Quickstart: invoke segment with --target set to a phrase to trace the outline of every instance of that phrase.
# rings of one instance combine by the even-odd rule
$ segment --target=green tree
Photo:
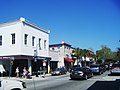
[[[112,53],[111,49],[104,45],[103,47],[102,45],[102,49],[96,51],[96,56],[98,60],[101,59],[107,60],[108,59],[112,59],[113,55],[112,57]]]
[[[117,59],[120,60],[120,48],[118,48],[116,55],[117,55]]]
[[[81,59],[83,55],[82,54],[82,49],[78,48],[74,48],[76,49],[73,49],[72,53],[73,53],[76,58],[77,56],[77,60]]]
[[[79,64],[79,60],[82,59],[83,56],[85,60],[83,62],[84,64],[82,65],[86,66],[86,57],[94,57],[96,56],[92,53],[91,52],[90,50],[84,49],[75,48],[72,52],[73,54],[74,52],[74,56],[76,56],[78,61],[77,61]]]
[[[85,60],[84,63],[85,68],[86,66],[86,58],[88,57],[92,57],[92,52],[91,54],[90,50],[84,49],[83,49],[82,53],[83,51],[83,56]]]

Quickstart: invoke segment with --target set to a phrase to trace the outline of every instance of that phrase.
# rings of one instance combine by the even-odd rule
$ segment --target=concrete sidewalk
[[[30,77],[33,77],[30,79],[20,77],[16,78],[18,77],[2,77],[0,78],[9,79],[19,80],[26,81],[30,81],[34,79],[35,80],[41,80],[46,78],[52,75],[50,74],[46,74],[45,77],[42,75],[38,75],[38,77],[34,76],[36,75]]]

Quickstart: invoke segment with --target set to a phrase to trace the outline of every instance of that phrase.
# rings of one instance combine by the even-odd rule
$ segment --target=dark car
[[[98,64],[94,64],[90,66],[90,68],[94,75],[95,74],[102,74],[104,72],[104,68],[103,65]]]
[[[79,65],[75,65],[71,67],[73,68],[70,69],[70,72],[76,68],[77,67],[82,67]]]
[[[71,79],[83,79],[87,80],[89,78],[93,76],[93,75],[92,71],[88,68],[82,67],[75,67],[77,68],[73,68],[75,69],[71,71],[70,76]]]
[[[57,75],[62,75],[67,73],[67,70],[64,68],[56,68],[56,70],[51,73],[52,76]]]

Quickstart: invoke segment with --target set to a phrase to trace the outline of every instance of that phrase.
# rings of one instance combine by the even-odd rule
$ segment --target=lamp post
[[[35,72],[37,78],[38,76],[38,69],[37,58],[38,60],[37,54],[37,50],[38,49],[34,50],[34,58],[35,66],[36,66],[35,71],[36,73]]]
[[[38,77],[38,45],[40,50],[40,42],[37,44],[36,45],[34,52],[34,60],[36,68],[35,67],[36,71],[36,77]]]

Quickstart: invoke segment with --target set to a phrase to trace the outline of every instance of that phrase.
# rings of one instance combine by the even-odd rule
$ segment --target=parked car
[[[71,67],[73,68],[70,69],[70,73],[72,71],[77,67],[82,67],[79,65],[75,65]]]
[[[113,64],[110,72],[112,73],[110,74],[120,74],[120,63],[116,63],[114,64]]]
[[[93,76],[93,75],[92,71],[88,68],[82,67],[75,67],[77,68],[73,68],[75,69],[71,71],[70,76],[71,79],[83,79],[87,80],[89,78]]]
[[[57,75],[62,75],[67,73],[67,71],[64,67],[62,68],[56,68],[56,70],[51,73],[52,76]]]
[[[0,90],[26,90],[26,83],[22,81],[18,80],[8,79],[0,79]]]
[[[90,68],[94,75],[95,74],[102,74],[104,71],[104,67],[102,65],[98,64],[92,64],[90,67]]]

